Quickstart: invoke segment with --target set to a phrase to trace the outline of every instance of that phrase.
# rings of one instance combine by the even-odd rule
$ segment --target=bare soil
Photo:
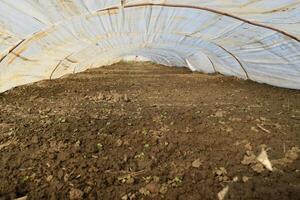
[[[182,68],[171,68],[149,63],[119,63],[113,65],[68,76],[61,79],[44,81],[15,88],[0,95],[0,199],[123,199],[218,199],[218,193],[222,200],[221,190],[226,194],[224,199],[300,199],[300,162],[299,158],[300,136],[300,91],[277,88],[271,86],[219,75],[209,75],[194,73]],[[262,150],[266,150],[268,158],[272,164],[273,171],[266,169],[256,158]]]

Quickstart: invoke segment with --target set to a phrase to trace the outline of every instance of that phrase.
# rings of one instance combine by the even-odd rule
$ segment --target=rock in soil
[[[197,159],[192,162],[192,167],[197,168],[199,168],[202,164],[201,160],[199,159]]]
[[[72,188],[69,193],[69,196],[70,200],[78,200],[83,199],[83,194],[84,194],[81,190],[73,188]]]

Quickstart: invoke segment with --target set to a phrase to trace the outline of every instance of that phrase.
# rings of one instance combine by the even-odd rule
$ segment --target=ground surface
[[[219,192],[228,190],[225,199],[300,199],[300,163],[299,159],[300,135],[300,91],[282,89],[248,81],[244,81],[218,75],[206,75],[198,73],[192,73],[187,70],[164,67],[147,63],[122,63],[111,66],[93,70],[52,81],[45,81],[16,88],[0,95],[0,199],[10,199],[22,197],[29,199],[131,199],[216,199]],[[256,159],[263,148],[267,150],[267,155],[273,166],[273,172],[266,169]]]

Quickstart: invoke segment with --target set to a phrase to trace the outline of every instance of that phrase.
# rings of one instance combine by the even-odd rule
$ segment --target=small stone
[[[130,200],[132,200],[136,199],[136,194],[134,192],[133,194],[129,193],[129,196]]]
[[[81,190],[73,188],[72,188],[69,193],[70,200],[79,200],[83,198],[83,194],[84,194]]]
[[[79,140],[75,143],[75,147],[80,147],[81,143],[81,141]]]
[[[273,125],[278,129],[281,129],[281,125],[277,123]]]
[[[197,159],[192,162],[192,167],[197,168],[199,168],[202,164],[201,160],[199,159]]]
[[[52,174],[51,176],[50,174],[46,179],[47,182],[50,182],[53,178]]]
[[[116,142],[117,147],[123,146],[122,145],[123,143],[121,139],[118,139]]]
[[[243,120],[240,118],[232,118],[231,121],[234,122],[241,122]]]
[[[78,175],[74,178],[77,179],[81,177],[80,173],[79,175]]]
[[[298,155],[299,151],[300,153],[300,149],[297,147],[292,147],[292,149],[288,151],[285,155],[286,158],[293,161],[298,159],[299,156]]]
[[[127,194],[126,194],[122,196],[121,199],[122,200],[128,200],[129,198]]]
[[[244,146],[246,150],[247,150],[251,151],[252,149],[251,143],[246,143],[248,144],[244,144],[246,145]]]
[[[131,193],[126,194],[121,197],[121,200],[132,200],[136,199],[136,194],[134,193],[129,192]]]
[[[262,121],[266,121],[267,119],[264,117],[260,117],[261,122]]]
[[[256,133],[259,132],[257,128],[255,127],[251,127],[251,131],[256,132]]]
[[[225,122],[221,121],[219,121],[219,124],[223,125],[227,124]]]
[[[92,187],[88,186],[84,188],[84,193],[88,194],[89,193],[92,191]]]
[[[127,184],[133,184],[135,181],[133,177],[129,176],[126,181]]]
[[[143,187],[139,189],[139,191],[142,195],[149,196],[150,194],[150,192],[145,188]]]
[[[31,140],[32,145],[33,144],[35,144],[39,143],[39,141],[38,136],[33,136]]]
[[[217,111],[215,114],[216,117],[223,117],[224,116],[224,112],[222,111]]]
[[[244,183],[248,181],[249,179],[249,177],[245,176],[244,177],[243,175],[242,180]]]
[[[249,165],[253,163],[256,163],[256,157],[253,153],[252,155],[245,155],[242,161],[240,162],[244,165]]]
[[[167,185],[163,184],[160,188],[159,193],[164,194],[166,194],[168,190],[168,189]]]
[[[126,146],[129,146],[129,142],[130,141],[126,140],[122,143]]]
[[[69,174],[65,174],[64,177],[64,182],[67,182],[69,178]]]
[[[237,182],[239,179],[236,175],[233,179],[233,182]]]
[[[254,154],[252,150],[246,150],[246,154],[247,156],[251,156],[254,155]]]
[[[254,171],[258,173],[262,173],[264,171],[264,167],[261,163],[257,163],[257,164],[251,167]]]
[[[227,127],[226,129],[226,133],[227,132],[229,133],[233,131],[233,128],[229,127]]]
[[[124,100],[125,102],[129,102],[130,100],[127,95],[126,93],[124,96]]]
[[[99,93],[97,97],[98,100],[105,100],[105,95],[101,93]]]

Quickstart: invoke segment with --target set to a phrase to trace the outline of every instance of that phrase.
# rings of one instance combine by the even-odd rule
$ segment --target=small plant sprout
[[[96,146],[97,150],[99,151],[103,149],[103,145],[101,143],[97,143]]]
[[[142,133],[143,135],[147,135],[148,133],[147,129],[145,128],[143,128]]]
[[[174,179],[175,182],[177,183],[181,183],[182,181],[182,177],[178,176],[177,175]]]

